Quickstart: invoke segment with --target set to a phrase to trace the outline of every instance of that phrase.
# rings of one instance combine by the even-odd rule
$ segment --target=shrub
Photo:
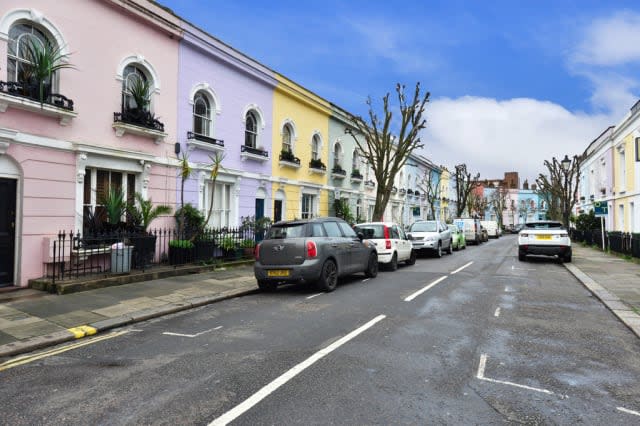
[[[189,240],[172,240],[169,242],[169,246],[175,248],[179,248],[190,249],[194,248],[194,243]]]

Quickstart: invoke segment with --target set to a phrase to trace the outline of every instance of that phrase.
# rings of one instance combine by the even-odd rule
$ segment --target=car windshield
[[[362,232],[364,238],[371,239],[385,239],[384,232],[384,225],[379,225],[359,225],[354,228],[355,232]]]
[[[448,225],[449,230],[450,230],[455,233],[458,232],[458,227],[455,225]]]
[[[436,232],[437,230],[436,222],[430,221],[432,222],[416,222],[411,225],[410,230],[412,232]]]
[[[525,228],[530,229],[563,229],[563,224],[558,222],[534,222],[530,223],[525,223]]]
[[[279,225],[275,225],[270,228],[267,234],[266,239],[277,239],[296,238],[304,236],[305,223],[299,223],[297,224]]]

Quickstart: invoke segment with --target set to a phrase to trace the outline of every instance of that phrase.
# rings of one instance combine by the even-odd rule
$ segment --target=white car
[[[518,257],[520,261],[525,261],[527,255],[537,255],[556,256],[562,261],[571,263],[572,257],[571,241],[567,231],[562,223],[557,221],[536,221],[526,223],[518,235]]]
[[[421,220],[413,223],[407,233],[413,244],[413,250],[428,250],[434,252],[437,257],[442,257],[443,250],[452,255],[453,251],[452,236],[446,223],[436,220]]]
[[[355,233],[362,233],[364,238],[375,243],[378,256],[378,262],[391,270],[396,270],[399,262],[404,262],[408,265],[415,265],[416,257],[416,253],[413,249],[412,244],[402,229],[398,224],[390,222],[371,222],[358,224],[354,226]]]
[[[486,220],[486,221],[482,220],[484,221],[481,221],[481,226],[483,226],[487,231],[488,237],[491,238],[499,238],[501,233],[498,225],[497,221]]]

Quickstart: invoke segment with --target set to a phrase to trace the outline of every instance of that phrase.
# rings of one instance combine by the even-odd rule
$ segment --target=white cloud
[[[607,66],[621,65],[640,60],[640,22],[640,14],[629,11],[622,11],[612,14],[611,16],[594,20],[585,30],[581,40],[571,58],[573,62],[580,64]]]
[[[550,160],[553,156],[561,158],[565,155],[581,154],[592,140],[611,124],[609,115],[589,115],[581,113],[573,113],[554,103],[524,98],[499,101],[492,99],[467,96],[455,99],[443,98],[432,101],[428,109],[428,124],[423,138],[426,156],[436,163],[447,166],[451,170],[455,164],[466,163],[470,172],[481,172],[481,178],[502,178],[505,172],[516,171],[520,174],[521,184],[527,178],[531,184],[540,173],[545,173],[544,160]]]

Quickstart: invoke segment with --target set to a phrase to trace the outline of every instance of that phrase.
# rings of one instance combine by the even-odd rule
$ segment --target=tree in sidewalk
[[[502,228],[503,224],[503,213],[506,209],[508,191],[507,188],[500,184],[491,194],[488,199],[490,207],[492,206],[497,216],[497,220],[499,228]]]
[[[462,217],[465,209],[469,215],[471,212],[468,208],[468,204],[470,196],[476,188],[478,188],[481,184],[479,180],[480,176],[480,172],[473,176],[467,169],[467,165],[463,163],[455,166],[456,208],[456,217]]]
[[[550,219],[562,221],[567,230],[569,226],[571,212],[577,203],[577,191],[580,181],[580,166],[582,162],[582,157],[575,155],[570,159],[565,155],[564,159],[560,161],[553,157],[551,161],[545,160],[544,164],[548,171],[548,174],[540,174],[536,180],[538,190],[536,192],[545,198],[548,203],[549,209],[547,214]],[[566,165],[566,169],[562,166]]]
[[[405,86],[398,84],[396,90],[400,112],[400,127],[396,138],[392,134],[393,115],[389,102],[389,92],[383,98],[383,105],[384,117],[380,118],[374,108],[372,98],[368,97],[367,104],[369,109],[367,119],[347,113],[354,127],[345,129],[346,133],[351,134],[355,141],[359,155],[366,160],[372,170],[377,182],[376,197],[373,213],[374,220],[381,220],[390,198],[396,175],[401,169],[410,155],[416,150],[423,147],[420,137],[420,131],[426,127],[426,121],[423,117],[430,93],[426,92],[421,96],[420,89],[420,83],[417,83],[412,98],[408,100],[405,94]],[[356,133],[363,136],[364,142],[356,137]]]

